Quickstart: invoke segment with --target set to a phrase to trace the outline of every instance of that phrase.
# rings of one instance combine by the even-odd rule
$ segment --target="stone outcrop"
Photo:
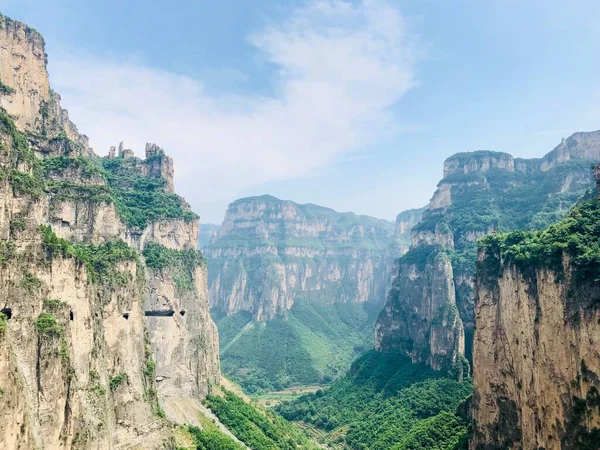
[[[487,246],[480,251],[476,287],[476,326],[473,356],[474,373],[473,430],[470,448],[474,450],[511,449],[581,450],[598,448],[600,441],[600,293],[596,275],[585,273],[581,267],[574,266],[569,255],[563,255],[561,268],[550,267],[547,260],[519,267],[507,259],[504,253],[493,246]]]
[[[17,126],[21,129],[35,135],[39,138],[55,138],[63,134],[87,152],[88,146],[88,137],[79,134],[76,127],[69,119],[68,112],[60,107],[60,96],[50,89],[48,73],[46,68],[47,58],[45,51],[43,37],[35,30],[0,14],[0,41],[3,45],[0,55],[0,107],[13,117]]]
[[[0,28],[0,192],[0,407],[4,415],[0,425],[0,447],[27,449],[174,448],[169,421],[182,421],[191,408],[199,411],[201,398],[220,382],[217,330],[208,313],[207,266],[197,249],[198,221],[185,201],[173,193],[173,161],[154,143],[146,147],[146,160],[140,160],[121,146],[117,162],[116,150],[107,158],[96,157],[59,104],[60,97],[49,89],[42,36],[26,26],[1,15]],[[158,209],[148,213],[159,196],[167,212]],[[147,202],[143,208],[132,202],[138,197]]]
[[[545,226],[563,217],[591,184],[590,161],[600,161],[600,132],[575,133],[543,158],[529,160],[514,158],[507,153],[479,151],[454,155],[446,160],[442,178],[419,224],[412,229],[410,250],[396,265],[387,303],[376,324],[376,347],[380,352],[398,348],[416,361],[425,361],[435,368],[455,367],[464,354],[470,360],[474,328],[474,283],[476,252],[476,240],[497,230],[534,229]],[[458,310],[458,318],[447,313]]]
[[[388,296],[388,301],[378,323],[378,330],[385,329],[385,334],[378,334],[377,347],[389,351],[397,349],[403,350],[414,361],[425,362],[437,370],[441,370],[448,361],[454,362],[460,360],[460,355],[464,354],[464,330],[456,305],[453,269],[447,254],[439,253],[431,265],[421,266],[417,263],[413,264],[400,264],[394,281]],[[393,319],[397,317],[404,317],[401,321]],[[421,314],[414,314],[417,310]]]
[[[258,321],[287,314],[298,297],[327,304],[335,302],[383,302],[393,256],[394,225],[386,221],[348,213],[341,213],[315,205],[302,205],[268,196],[240,199],[230,205],[217,236],[205,249],[210,269],[209,289],[212,307],[229,315],[239,311],[250,311]]]

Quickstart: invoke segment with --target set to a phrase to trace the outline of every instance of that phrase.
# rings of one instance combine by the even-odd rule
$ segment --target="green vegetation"
[[[10,230],[12,234],[14,234],[18,232],[21,232],[25,230],[27,225],[25,220],[23,219],[12,219],[10,223]]]
[[[128,261],[138,261],[138,256],[136,252],[123,241],[110,241],[98,246],[87,244],[74,244],[62,238],[57,237],[50,227],[43,225],[39,227],[44,239],[42,242],[45,250],[50,257],[57,256],[65,258],[73,258],[85,265],[90,281],[96,283],[101,282],[105,282],[110,285],[123,285],[131,280],[126,274],[122,273],[117,266],[119,262]]]
[[[569,216],[544,230],[531,232],[517,231],[510,233],[490,235],[481,240],[480,246],[487,251],[488,257],[501,255],[504,262],[513,264],[525,271],[535,267],[543,266],[553,269],[558,275],[562,275],[563,269],[563,255],[569,255],[569,262],[575,270],[576,276],[583,280],[598,282],[600,278],[600,202],[596,199],[584,201],[574,207]],[[493,261],[486,260],[482,264],[482,269],[493,267]]]
[[[162,219],[181,219],[188,220],[198,217],[190,211],[184,201],[177,194],[163,192],[165,181],[161,179],[144,176],[144,163],[141,159],[103,158],[96,160],[82,156],[73,157],[67,156],[59,156],[45,159],[43,165],[44,173],[48,176],[62,176],[66,170],[77,170],[81,176],[89,179],[96,176],[106,180],[106,184],[95,184],[81,185],[68,180],[55,181],[49,182],[49,190],[53,195],[53,203],[68,200],[83,200],[97,204],[110,202],[114,204],[120,216],[129,227],[143,229],[148,223]]]
[[[148,377],[153,377],[154,375],[155,369],[155,365],[154,361],[150,358],[149,360],[148,358],[142,369],[143,374]]]
[[[0,108],[0,131],[10,135],[12,164],[9,170],[2,176],[9,176],[15,195],[27,195],[38,200],[47,188],[52,197],[53,204],[65,200],[86,201],[95,203],[112,202],[123,220],[129,227],[143,229],[148,223],[162,219],[180,219],[189,220],[197,217],[177,194],[163,192],[165,180],[144,176],[144,162],[139,159],[105,158],[97,159],[80,156],[61,155],[40,160],[30,148],[26,137],[17,130],[13,120],[4,110]],[[105,180],[107,184],[95,184],[81,185],[69,180],[51,181],[47,185],[44,177],[65,177],[66,170],[77,170],[81,176],[89,179],[96,176]],[[63,146],[66,152],[70,152],[77,147],[64,132],[51,140],[64,142]],[[41,110],[42,117],[47,117],[47,105],[42,105]]]
[[[123,382],[127,381],[127,374],[125,373],[121,373],[109,378],[109,387],[111,392],[115,392],[118,388]]]
[[[243,450],[243,447],[229,437],[219,431],[215,425],[214,428],[208,431],[202,430],[200,428],[192,426],[188,426],[187,429],[194,439],[197,450]]]
[[[298,299],[286,319],[277,318],[261,323],[253,323],[250,313],[240,312],[228,317],[214,316],[219,332],[222,370],[228,377],[241,384],[246,392],[253,394],[263,394],[270,391],[278,391],[290,386],[323,383],[327,383],[345,372],[354,358],[373,346],[373,327],[378,311],[378,306],[367,304],[337,303],[327,306]]]
[[[471,394],[472,388],[470,381],[460,382],[444,377],[423,364],[412,364],[408,358],[399,354],[386,354],[370,351],[356,361],[346,376],[336,382],[326,391],[321,391],[301,397],[293,402],[281,404],[276,410],[289,420],[305,422],[329,433],[329,439],[341,441],[351,449],[362,450],[414,449],[425,450],[433,449],[454,450],[466,438],[467,426],[465,420],[454,413]]]
[[[482,173],[456,174],[444,178],[441,183],[453,183],[451,190],[452,202],[443,215],[426,215],[421,223],[416,226],[415,230],[432,230],[442,222],[446,223],[454,236],[455,243],[460,243],[461,237],[471,232],[507,231],[521,229],[537,229],[545,227],[566,215],[571,207],[585,192],[592,182],[589,160],[571,160],[562,163],[545,172],[539,171],[531,173],[513,172],[497,169]],[[569,176],[573,179],[568,191],[562,192],[565,182]]]
[[[210,395],[203,401],[227,428],[241,441],[254,450],[291,450],[302,449],[309,450],[316,449],[301,432],[295,429],[293,425],[277,415],[260,409],[257,405],[248,404],[231,392],[224,390],[224,396]]]
[[[5,267],[10,261],[14,260],[17,256],[15,243],[12,241],[8,241],[6,242],[0,242],[0,266]]]
[[[43,158],[42,164],[44,175],[48,177],[53,176],[62,176],[66,170],[76,170],[81,175],[88,178],[95,176],[103,176],[104,173],[101,165],[91,158],[80,156],[75,157],[65,155]]]
[[[10,95],[14,93],[15,91],[15,89],[7,85],[0,80],[0,95]]]
[[[206,267],[206,261],[203,254],[197,250],[180,250],[170,249],[159,244],[150,242],[146,246],[142,253],[148,268],[156,270],[163,270],[167,268],[173,271],[175,284],[178,289],[183,292],[194,290],[194,272],[197,267]]]
[[[10,171],[10,181],[14,194],[18,196],[24,196],[26,195],[36,199],[40,198],[43,193],[46,186],[45,181],[39,173],[34,172],[33,174],[15,169]]]
[[[34,275],[31,273],[27,272],[23,274],[20,284],[21,286],[27,293],[32,294],[40,288],[42,284],[40,280]]]
[[[1,336],[5,333],[7,326],[7,315],[2,312],[0,312],[0,336]]]
[[[179,219],[190,220],[198,217],[189,210],[183,199],[175,194],[163,192],[165,181],[140,175],[142,161],[136,158],[127,159],[117,158],[101,158],[108,183],[112,191],[112,195],[119,214],[128,226],[135,228],[143,229],[148,223],[162,219]]]
[[[53,337],[58,337],[62,335],[62,330],[57,322],[56,317],[49,313],[43,312],[37,317],[35,324],[35,328],[39,336],[48,338]]]
[[[8,172],[4,172],[3,175],[8,175],[15,195],[28,195],[35,199],[39,198],[45,189],[45,184],[42,167],[40,161],[36,156],[34,152],[29,146],[26,136],[17,129],[13,120],[4,109],[0,108],[0,133],[9,135],[11,144],[10,153],[10,168]]]

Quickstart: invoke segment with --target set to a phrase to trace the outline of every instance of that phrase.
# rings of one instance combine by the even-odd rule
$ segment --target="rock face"
[[[520,242],[523,235],[514,235],[504,241],[513,243],[512,247],[498,246],[492,239],[480,249],[476,287],[476,326],[473,356],[474,371],[473,430],[470,448],[474,450],[509,449],[596,449],[600,442],[600,288],[598,281],[599,268],[590,260],[583,259],[567,250],[552,254],[520,264],[511,256],[525,248]],[[580,229],[584,233],[594,230],[596,243],[600,217],[597,206],[578,211],[568,219],[574,224],[589,216],[589,210],[594,211],[595,217]],[[591,246],[586,246],[581,253],[595,251]]]
[[[417,362],[425,361],[436,369],[458,367],[463,354],[471,360],[474,325],[474,282],[477,239],[491,232],[541,228],[564,217],[570,208],[591,184],[590,161],[600,161],[600,132],[576,133],[543,158],[527,160],[515,158],[505,153],[482,151],[457,154],[447,159],[444,165],[444,175],[418,225],[413,228],[411,249],[397,262],[387,302],[376,324],[376,348],[381,351],[400,350]]]
[[[210,270],[209,288],[212,307],[228,315],[241,311],[250,311],[257,321],[286,314],[298,298],[329,304],[336,302],[383,302],[392,258],[390,246],[394,240],[394,225],[386,221],[348,213],[341,213],[315,205],[302,205],[268,196],[240,199],[230,205],[216,239],[205,248]]]
[[[410,239],[411,229],[418,224],[424,211],[425,211],[426,207],[423,208],[406,210],[397,215],[395,223],[395,235],[397,244],[399,245],[398,254],[402,255],[406,253],[410,247],[411,240]]]
[[[217,332],[209,316],[206,263],[197,248],[198,219],[181,198],[173,194],[173,163],[156,145],[147,145],[145,161],[123,151],[120,157],[99,158],[87,147],[87,138],[80,135],[59,103],[60,97],[49,89],[43,40],[38,33],[24,25],[0,15],[0,283],[0,408],[5,415],[0,425],[0,448],[51,449],[173,448],[174,442],[164,415],[175,421],[182,420],[182,403],[195,405],[220,379]]]

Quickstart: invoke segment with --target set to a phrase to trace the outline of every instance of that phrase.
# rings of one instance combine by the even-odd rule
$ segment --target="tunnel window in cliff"
[[[69,313],[69,317],[70,321],[73,321],[74,319],[74,315],[73,310],[70,310]]]
[[[173,310],[152,310],[150,311],[145,311],[145,316],[150,317],[171,317],[175,314]]]
[[[12,317],[12,309],[10,308],[4,308],[0,310],[1,313],[5,315],[7,320],[11,319]]]

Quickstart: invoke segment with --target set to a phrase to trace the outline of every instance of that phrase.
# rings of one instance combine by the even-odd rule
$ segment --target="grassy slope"
[[[308,440],[306,436],[293,425],[278,415],[263,409],[258,405],[248,403],[228,390],[223,390],[223,395],[210,395],[203,402],[238,439],[254,450],[316,450],[316,446]]]
[[[363,304],[336,304],[329,306],[318,305],[299,300],[294,306],[287,320],[276,319],[262,323],[253,323],[249,313],[239,313],[229,317],[215,317],[219,329],[222,363],[222,367],[225,374],[240,384],[250,393],[278,390],[294,385],[301,385],[327,382],[345,372],[354,358],[372,346],[373,326],[378,308]]]
[[[346,376],[332,384],[330,389],[301,397],[293,402],[281,404],[277,409],[286,419],[301,421],[328,433],[329,439],[349,448],[358,450],[421,449],[453,450],[464,445],[467,429],[464,419],[454,413],[470,394],[472,389],[470,381],[460,383],[422,365],[412,363],[405,357],[395,354],[381,354],[371,350],[356,361]]]

